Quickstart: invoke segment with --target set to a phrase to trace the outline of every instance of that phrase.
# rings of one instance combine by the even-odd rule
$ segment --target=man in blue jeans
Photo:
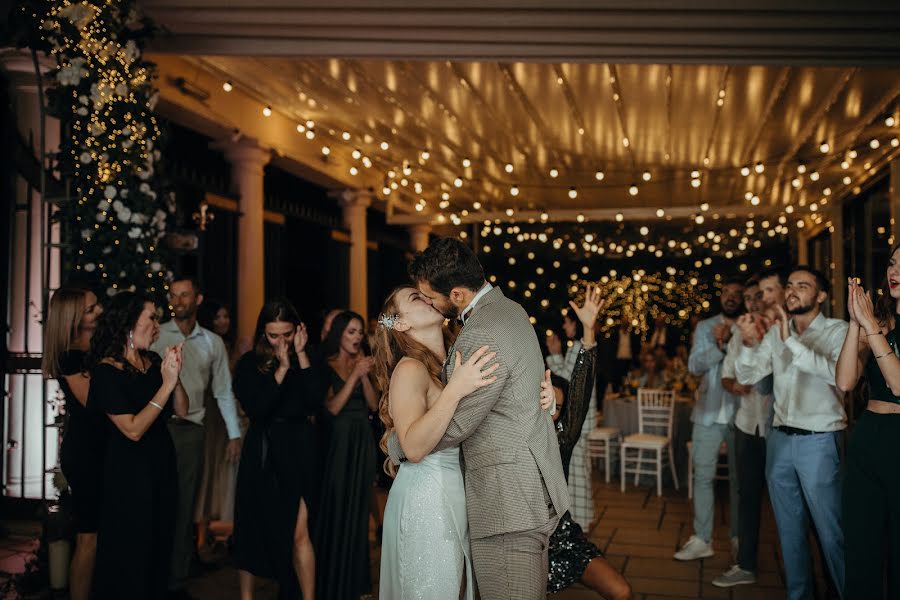
[[[744,344],[735,362],[735,375],[740,384],[753,385],[772,373],[774,390],[774,427],[767,437],[766,458],[766,476],[783,555],[789,600],[810,600],[814,597],[810,567],[807,508],[819,537],[827,567],[838,590],[844,590],[844,545],[840,519],[841,502],[839,438],[847,423],[842,394],[835,386],[835,367],[849,325],[845,321],[826,318],[821,312],[821,305],[828,299],[829,285],[823,274],[811,268],[803,266],[793,268],[785,288],[785,307],[778,307],[778,318],[773,321],[759,315],[746,315],[737,320]]]
[[[702,377],[698,398],[692,413],[693,428],[692,432],[694,483],[693,509],[694,513],[693,534],[674,556],[676,560],[694,560],[713,556],[712,537],[714,514],[714,498],[713,487],[720,446],[723,442],[727,443],[729,471],[732,554],[736,553],[738,525],[738,493],[733,422],[739,399],[723,389],[721,370],[732,328],[743,307],[743,293],[744,285],[742,280],[729,280],[723,286],[720,293],[721,313],[697,324],[688,361],[688,369],[692,374]]]

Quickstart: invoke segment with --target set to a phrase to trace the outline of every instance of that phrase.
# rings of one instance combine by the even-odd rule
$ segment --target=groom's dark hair
[[[427,281],[433,290],[448,296],[453,288],[462,287],[477,292],[484,284],[485,278],[483,268],[474,252],[464,243],[457,238],[445,237],[432,242],[424,251],[416,253],[409,266],[408,272],[413,282]]]

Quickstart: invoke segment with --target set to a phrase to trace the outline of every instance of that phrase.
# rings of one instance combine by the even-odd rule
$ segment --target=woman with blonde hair
[[[53,294],[44,328],[44,346],[42,369],[44,377],[57,380],[65,399],[66,425],[60,451],[60,463],[71,493],[77,531],[76,546],[72,560],[70,594],[73,600],[87,599],[90,594],[97,544],[97,536],[103,456],[105,449],[105,420],[103,414],[87,408],[89,381],[85,361],[97,320],[102,311],[95,294],[85,288],[65,285]]]
[[[474,597],[465,497],[458,446],[431,453],[444,434],[460,400],[476,390],[493,382],[497,364],[487,366],[496,354],[483,346],[464,362],[458,352],[454,357],[456,367],[445,387],[440,381],[449,339],[443,317],[414,287],[402,287],[393,291],[386,300],[376,333],[375,354],[375,372],[381,395],[379,414],[387,429],[381,443],[387,455],[387,439],[395,433],[407,460],[400,465],[385,508],[379,598],[459,598],[463,589],[467,600]],[[385,467],[394,475],[393,466],[388,460]]]

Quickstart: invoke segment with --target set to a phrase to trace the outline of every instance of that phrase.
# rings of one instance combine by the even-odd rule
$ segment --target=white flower
[[[117,214],[118,217],[122,222],[127,223],[131,221],[132,213],[130,209],[124,206]]]
[[[116,295],[117,291],[114,287],[108,287],[106,291],[107,296],[112,297]]]
[[[74,24],[77,29],[84,29],[90,21],[94,20],[95,13],[91,6],[86,3],[72,3],[58,11],[59,15],[68,19]]]
[[[84,266],[84,270],[87,272],[91,272],[95,271],[96,267],[97,266],[93,263],[86,263]]]
[[[82,164],[86,164],[90,163],[92,159],[90,154],[88,152],[84,152],[80,155],[79,159]]]
[[[101,222],[105,222],[107,218],[103,213],[97,213],[96,218],[97,221],[103,223]]]
[[[77,114],[81,116],[87,116],[88,112],[87,108],[83,107],[79,107],[76,111]]]
[[[86,60],[80,57],[74,59],[67,65],[61,67],[57,73],[57,79],[62,86],[73,86],[78,85],[82,78],[88,75],[87,71],[84,67]]]
[[[82,95],[80,95],[78,99],[81,104],[86,106],[88,103],[88,99],[86,96]]]
[[[112,252],[112,248],[108,246],[102,249],[102,254],[107,255],[111,253]]]
[[[125,46],[125,56],[126,60],[130,63],[137,59],[140,55],[140,51],[137,45],[133,40],[129,40]]]
[[[124,204],[119,200],[115,200],[112,204],[112,208],[117,212],[121,211],[124,207]]]
[[[82,238],[86,240],[90,238],[91,234],[91,230],[89,229],[83,229],[82,228],[81,233]]]
[[[128,149],[132,147],[134,142],[130,139],[126,139],[122,141],[121,145],[123,149]]]
[[[143,244],[138,243],[136,246],[135,250],[138,254],[142,254],[144,253],[144,249],[142,245]]]
[[[136,239],[140,237],[141,237],[142,232],[141,228],[137,227],[132,227],[128,232],[128,237],[132,239]]]
[[[144,213],[134,212],[131,217],[131,223],[138,225],[141,225],[147,222],[148,218]]]
[[[129,194],[129,190],[127,189],[122,189],[119,195],[122,199],[127,199]]]
[[[140,184],[139,189],[140,192],[147,194],[151,189],[148,183],[145,182]]]
[[[117,195],[117,191],[115,187],[111,185],[107,185],[104,190],[104,197],[108,199],[112,199]]]

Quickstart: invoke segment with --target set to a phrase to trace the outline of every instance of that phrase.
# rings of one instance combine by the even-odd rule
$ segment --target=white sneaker
[[[732,560],[737,564],[737,559],[739,551],[739,538],[736,536],[730,538]]]
[[[754,573],[746,570],[741,569],[739,565],[734,565],[728,570],[712,580],[712,584],[717,587],[726,588],[738,585],[756,584],[756,577]]]
[[[679,551],[673,555],[676,560],[686,561],[712,557],[714,553],[711,543],[707,543],[695,535],[692,535]]]

